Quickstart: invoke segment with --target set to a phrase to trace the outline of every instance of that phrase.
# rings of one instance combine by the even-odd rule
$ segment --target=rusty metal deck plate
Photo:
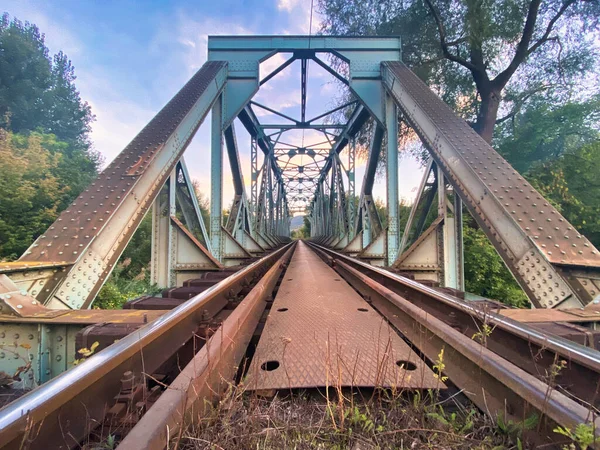
[[[21,323],[67,324],[80,324],[85,325],[101,323],[121,323],[140,324],[152,322],[169,311],[163,310],[135,310],[131,309],[121,310],[86,309],[70,310],[58,310],[48,309],[47,313],[35,315],[34,317],[19,317],[14,315],[0,314],[0,322]]]
[[[538,322],[582,322],[597,321],[600,317],[600,311],[589,308],[582,309],[567,309],[563,310],[547,309],[508,309],[500,310],[499,314],[521,322],[533,323]]]
[[[420,388],[444,387],[434,374],[377,312],[361,297],[331,268],[324,263],[306,244],[299,242],[273,304],[247,375],[246,384],[250,390],[263,390],[333,386]]]

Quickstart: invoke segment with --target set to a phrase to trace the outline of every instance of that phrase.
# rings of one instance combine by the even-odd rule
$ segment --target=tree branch
[[[470,62],[456,55],[452,54],[449,50],[449,44],[446,40],[446,34],[444,26],[440,15],[438,10],[433,4],[431,0],[425,0],[433,16],[437,26],[439,34],[441,47],[443,54],[446,58],[463,66],[472,71],[476,71],[478,70],[476,66]],[[453,41],[452,44],[456,46],[456,41]]]
[[[564,3],[559,10],[555,15],[550,21],[543,36],[532,46],[527,50],[527,56],[534,52],[542,45],[546,42],[557,39],[556,37],[550,38],[549,36],[554,26],[558,20],[565,12],[576,0],[569,0]]]
[[[550,21],[542,37],[538,40],[530,47],[539,11],[541,0],[532,0],[530,4],[521,39],[518,44],[515,54],[508,67],[496,77],[493,81],[498,87],[503,88],[520,65],[524,60],[546,42],[553,40],[557,38],[549,36],[552,31],[555,24],[570,6],[578,0],[566,0],[558,11]]]
[[[520,98],[514,101],[515,105],[511,112],[505,116],[501,118],[496,120],[495,124],[499,124],[516,116],[523,106],[528,99],[534,95],[540,92],[546,91],[553,87],[549,85],[547,86],[543,86],[532,90],[526,93]]]

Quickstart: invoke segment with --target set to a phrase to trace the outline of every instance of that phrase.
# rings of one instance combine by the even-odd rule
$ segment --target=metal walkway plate
[[[421,388],[444,387],[434,374],[377,312],[347,283],[331,268],[327,265],[303,242],[299,242],[272,306],[245,381],[250,390],[263,390],[305,388],[331,386]]]

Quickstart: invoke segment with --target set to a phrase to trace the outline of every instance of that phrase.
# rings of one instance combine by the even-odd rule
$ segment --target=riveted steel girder
[[[28,286],[30,294],[51,308],[82,308],[89,307],[139,224],[173,170],[193,136],[224,87],[227,74],[227,64],[223,62],[207,62],[196,74],[115,159],[84,192],[80,194],[43,235],[39,237],[18,261],[23,267],[32,263],[47,263],[52,266],[64,266],[65,270],[51,274],[47,281],[31,286],[27,283],[28,274],[20,278],[24,286]]]
[[[383,66],[383,82],[407,120],[420,136],[434,159],[480,226],[484,230],[510,270],[537,307],[584,306],[600,293],[600,252],[583,236],[537,191],[496,152],[404,65],[398,62],[385,62]]]

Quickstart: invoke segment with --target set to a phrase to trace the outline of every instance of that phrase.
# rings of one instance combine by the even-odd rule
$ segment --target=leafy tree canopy
[[[60,52],[50,58],[43,35],[35,25],[10,18],[6,12],[0,19],[0,170],[2,174],[0,193],[0,258],[15,259],[48,227],[57,216],[91,181],[97,174],[100,163],[100,156],[90,148],[89,133],[93,116],[89,105],[81,99],[74,83],[76,79],[73,66],[65,54]]]
[[[55,137],[33,133],[26,137],[18,136],[0,129],[0,257],[12,259],[21,255],[39,234],[43,232],[56,217],[64,200],[68,195],[69,189],[56,174],[61,162],[61,150],[68,146],[63,142],[57,141]]]
[[[82,100],[74,84],[76,78],[72,63],[62,51],[50,58],[44,36],[35,25],[15,19],[11,20],[6,12],[0,19],[0,126],[15,132],[38,130],[56,135],[60,139],[71,144],[73,148],[89,148],[88,134],[93,117],[90,106]]]
[[[586,75],[594,70],[597,50],[597,34],[600,2],[591,0],[327,0],[319,0],[320,10],[325,18],[321,32],[328,34],[357,35],[400,35],[402,39],[402,58],[428,85],[439,91],[443,98],[465,117],[486,140],[490,143],[499,113],[510,114],[535,98],[543,97],[547,102],[561,102],[575,94],[575,90],[586,84]]]
[[[559,158],[548,162],[532,170],[527,177],[538,190],[582,233],[598,248],[600,248],[600,180],[598,176],[600,172],[600,140],[595,142],[567,152]]]
[[[497,127],[496,149],[521,173],[525,172],[540,165],[553,161],[565,154],[577,151],[580,147],[600,139],[599,127],[600,123],[600,96],[595,96],[587,100],[578,103],[570,102],[560,105],[554,105],[543,102],[532,104]]]

